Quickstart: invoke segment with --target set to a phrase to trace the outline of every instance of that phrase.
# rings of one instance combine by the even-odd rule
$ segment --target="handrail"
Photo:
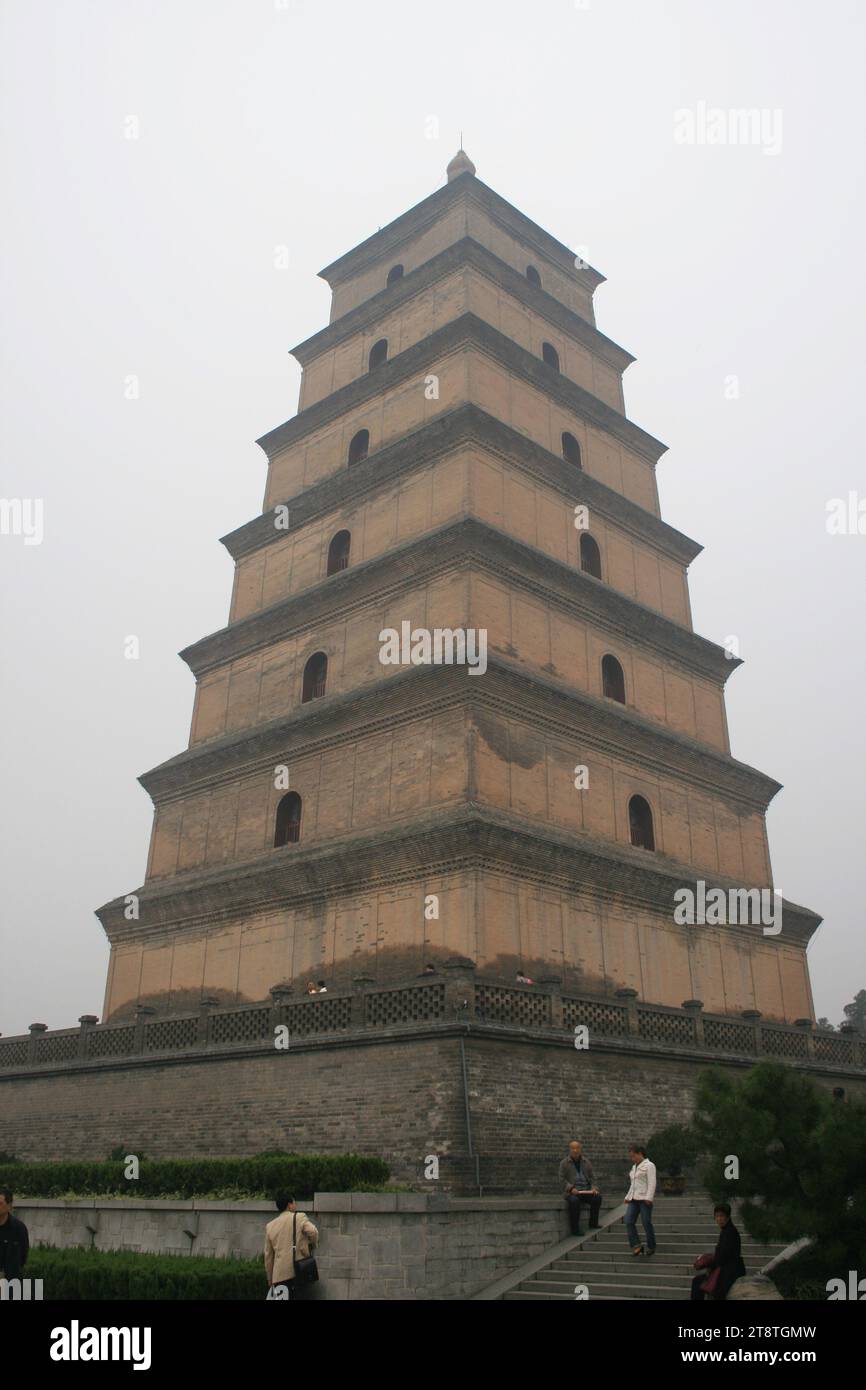
[[[660,1045],[674,1053],[686,1050],[716,1057],[746,1058],[775,1057],[824,1068],[866,1070],[866,1037],[851,1027],[843,1033],[822,1033],[807,1019],[792,1025],[764,1021],[756,1011],[745,1011],[745,1016],[704,1014],[701,1001],[689,1000],[680,1008],[640,1000],[633,989],[602,995],[564,991],[559,981],[522,984],[476,973],[468,961],[382,985],[360,976],[350,988],[330,988],[323,994],[296,993],[290,984],[275,985],[268,999],[224,1006],[205,998],[197,1010],[163,1014],[140,1005],[133,1016],[100,1024],[92,1015],[81,1016],[78,1029],[48,1030],[44,1024],[32,1024],[28,1033],[0,1039],[0,1071],[141,1056],[265,1042],[279,1025],[288,1025],[296,1037],[327,1041],[329,1036],[363,1033],[382,1035],[383,1029],[441,1026],[459,1021],[476,1029],[514,1027],[524,1032],[566,1036],[585,1026],[591,1038]]]

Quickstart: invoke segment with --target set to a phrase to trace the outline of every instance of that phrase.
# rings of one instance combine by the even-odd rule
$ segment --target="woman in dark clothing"
[[[715,1288],[710,1297],[717,1301],[724,1300],[736,1279],[745,1275],[745,1266],[741,1256],[741,1237],[731,1218],[731,1207],[724,1203],[714,1207],[714,1218],[720,1229],[720,1236],[711,1260],[692,1281],[691,1299],[699,1301],[704,1298],[704,1284],[711,1271],[719,1270]]]

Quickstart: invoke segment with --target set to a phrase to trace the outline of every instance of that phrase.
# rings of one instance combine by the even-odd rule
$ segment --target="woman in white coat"
[[[656,1166],[647,1158],[645,1148],[636,1144],[629,1149],[629,1156],[632,1162],[629,1190],[624,1200],[628,1203],[625,1217],[626,1231],[633,1256],[652,1256],[656,1249],[656,1240],[651,1218],[656,1186]],[[645,1236],[645,1246],[638,1240],[637,1221],[640,1214]]]

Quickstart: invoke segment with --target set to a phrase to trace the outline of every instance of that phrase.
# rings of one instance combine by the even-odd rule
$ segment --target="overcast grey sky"
[[[194,681],[176,651],[226,622],[233,566],[217,538],[260,511],[266,463],[253,439],[295,412],[300,371],[286,351],[327,322],[330,294],[316,271],[441,185],[460,132],[481,178],[609,277],[595,297],[600,329],[638,356],[625,378],[628,415],[671,446],[658,468],[664,518],[707,547],[690,571],[695,628],[718,643],[735,634],[745,663],[727,685],[733,754],[785,783],[768,816],[776,886],[826,918],[809,951],[817,1012],[833,1019],[866,982],[864,813],[863,602],[866,535],[826,533],[827,499],[866,494],[864,458],[864,9],[856,0],[588,0],[402,2],[337,0],[4,0],[0,52],[3,292],[7,308],[1,377],[3,497],[44,499],[44,541],[1,535],[3,626],[2,952],[0,1028],[8,1036],[38,1020],[57,1028],[101,1010],[108,950],[93,908],[142,883],[152,810],[136,776],[187,746]],[[709,108],[765,111],[765,138],[752,143],[702,144]],[[696,119],[694,143],[679,142],[684,109]],[[124,660],[124,638],[140,637],[141,660]],[[289,247],[289,269],[274,268],[279,245]],[[135,375],[141,395],[127,400],[126,378]]]

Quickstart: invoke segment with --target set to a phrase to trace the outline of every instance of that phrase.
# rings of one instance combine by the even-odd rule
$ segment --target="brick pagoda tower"
[[[223,1005],[265,999],[276,984],[324,978],[333,992],[361,978],[386,986],[456,959],[473,963],[478,976],[513,982],[517,972],[596,996],[632,992],[647,1003],[678,1006],[696,998],[717,1015],[758,1011],[770,1021],[813,1017],[805,948],[819,918],[786,902],[781,933],[768,936],[759,925],[677,925],[674,892],[699,881],[729,889],[772,885],[764,813],[779,784],[731,757],[722,688],[737,662],[692,630],[686,569],[701,548],[660,519],[655,468],[664,446],[625,416],[621,376],[633,358],[595,328],[593,294],[603,277],[483,183],[461,150],[443,187],[321,272],[333,291],[331,323],[293,351],[303,370],[298,414],[260,438],[269,466],[262,514],[223,539],[236,569],[228,624],[182,653],[197,681],[189,749],[141,777],[156,809],[146,879],[133,910],[120,898],[98,912],[112,946],[104,1016],[121,1019],[140,1004],[175,1014],[208,997]],[[461,664],[382,664],[383,632],[487,634],[486,670]]]

